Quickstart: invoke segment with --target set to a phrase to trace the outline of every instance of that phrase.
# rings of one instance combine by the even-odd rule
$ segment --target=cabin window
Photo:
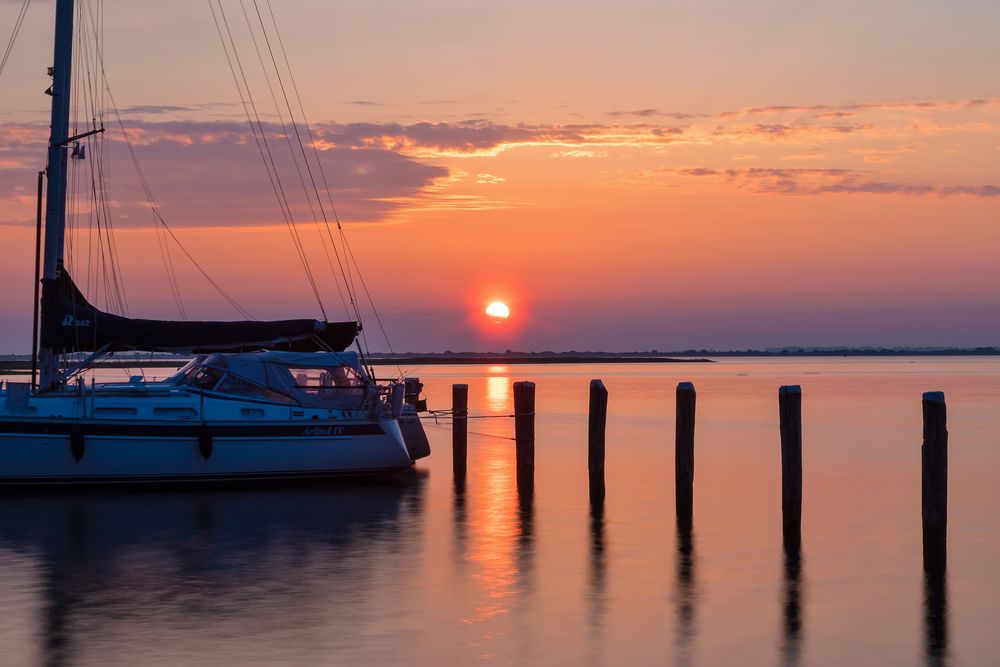
[[[212,390],[216,386],[223,375],[223,371],[214,368],[202,366],[185,377],[183,383],[195,387],[206,390]]]
[[[216,390],[222,393],[226,393],[264,400],[285,403],[290,402],[290,398],[275,391],[248,381],[238,376],[229,373],[219,384]]]
[[[366,384],[356,371],[345,366],[335,366],[323,368],[308,368],[288,367],[287,369],[293,380],[296,392],[305,406],[344,407],[359,405],[366,395]]]
[[[342,367],[318,368],[288,368],[295,381],[296,387],[300,389],[323,391],[340,388],[349,388],[362,387],[364,383],[356,372],[343,365]]]

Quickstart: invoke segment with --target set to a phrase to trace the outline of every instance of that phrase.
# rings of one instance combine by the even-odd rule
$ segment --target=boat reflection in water
[[[112,655],[123,664],[204,662],[211,655],[213,664],[278,663],[291,656],[333,654],[395,632],[386,613],[387,601],[372,598],[371,590],[396,590],[382,579],[411,577],[413,547],[419,538],[424,480],[413,474],[403,482],[323,487],[129,494],[14,496],[0,497],[0,597],[4,619],[0,631],[4,646],[26,653],[6,656],[15,664],[95,664]],[[14,642],[11,634],[34,639]]]

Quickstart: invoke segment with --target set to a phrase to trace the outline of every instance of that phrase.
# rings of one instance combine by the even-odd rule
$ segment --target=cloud
[[[713,135],[718,138],[744,139],[754,141],[772,141],[779,140],[810,141],[842,137],[846,135],[864,133],[874,129],[874,125],[870,123],[837,123],[819,124],[803,122],[793,123],[763,123],[719,125],[714,129]]]
[[[581,149],[572,149],[568,150],[560,151],[551,154],[551,157],[556,158],[587,159],[600,158],[607,157],[608,153],[605,151],[600,151]]]
[[[736,110],[724,111],[717,114],[717,118],[730,118],[750,116],[775,115],[818,114],[817,117],[834,118],[846,117],[864,112],[879,111],[891,111],[922,112],[1000,107],[1000,98],[988,98],[984,99],[927,101],[881,102],[859,102],[836,105],[823,104],[809,105],[772,105],[749,107]]]
[[[660,113],[657,109],[651,108],[643,108],[645,109],[631,110],[620,110],[607,112],[607,115],[611,117],[645,117],[656,116]]]
[[[134,105],[119,109],[119,113],[123,115],[164,115],[178,113],[189,112],[198,110],[198,107],[189,106],[167,105]]]
[[[883,180],[866,171],[841,168],[783,168],[761,167],[717,169],[702,167],[690,167],[684,168],[667,167],[645,173],[646,177],[657,174],[691,177],[712,177],[737,188],[748,189],[756,193],[812,196],[828,194],[862,194],[915,196],[932,195],[941,197],[964,196],[985,198],[1000,197],[1000,185],[939,185]]]
[[[704,116],[704,114],[696,114],[684,112],[675,112],[663,111],[653,108],[643,108],[632,110],[615,110],[606,112],[607,116],[613,118],[644,118],[657,117],[670,118],[676,120],[688,120],[698,118]]]
[[[345,220],[376,221],[399,217],[400,211],[428,207],[513,206],[511,202],[477,200],[475,195],[440,188],[461,188],[448,179],[460,160],[486,158],[516,149],[540,149],[542,155],[569,159],[685,155],[699,166],[675,170],[674,177],[713,177],[752,191],[793,194],[855,193],[987,197],[996,197],[993,184],[926,184],[926,177],[877,176],[860,168],[888,163],[908,152],[929,147],[944,151],[943,142],[970,147],[995,145],[995,128],[991,118],[932,114],[946,111],[1000,109],[1000,97],[962,101],[862,102],[840,105],[778,105],[754,107],[710,116],[710,120],[671,124],[665,118],[693,118],[697,115],[665,112],[651,107],[606,112],[618,122],[506,123],[481,117],[447,121],[316,123],[311,134],[335,199]],[[282,221],[257,145],[241,119],[205,120],[206,108],[140,104],[123,110],[130,136],[167,218],[175,225],[250,225]],[[0,200],[5,220],[30,220],[33,212],[21,189],[30,186],[43,154],[48,132],[45,122],[0,124]],[[310,174],[295,171],[295,128],[272,122],[263,125],[272,158],[283,177],[279,188],[296,201],[292,206],[296,219],[311,220],[307,196]],[[103,140],[111,147],[107,169],[127,225],[149,217],[117,127],[109,126]],[[860,170],[850,173],[752,168],[713,170],[711,164],[835,159]],[[643,187],[661,187],[666,171],[639,176],[624,170],[608,182],[637,182]],[[873,110],[895,110],[891,117],[856,117]],[[472,174],[488,174],[492,169],[477,164]],[[358,105],[379,104],[368,100],[354,100]],[[483,176],[483,184],[500,182]],[[976,141],[961,135],[977,133]]]
[[[856,181],[852,179],[845,179],[839,182],[814,188],[806,192],[810,194],[840,193],[923,195],[935,193],[945,196],[952,194],[959,194],[956,192],[945,192],[945,189],[925,184],[914,184],[894,182],[870,181]]]
[[[376,221],[392,217],[396,212],[433,198],[436,209],[452,204],[467,209],[474,203],[450,199],[434,187],[449,175],[449,169],[428,159],[488,156],[523,146],[565,147],[571,157],[600,156],[606,146],[662,146],[682,138],[686,128],[644,124],[503,124],[477,118],[452,122],[382,123],[319,123],[311,131],[334,198],[345,221]],[[264,122],[265,144],[258,145],[243,122],[232,120],[150,119],[143,114],[175,114],[181,107],[132,107],[139,118],[125,118],[128,134],[165,216],[172,225],[245,225],[281,223],[282,217],[276,200],[287,196],[296,221],[312,220],[309,180],[320,176],[304,173],[294,138],[296,127]],[[48,130],[42,123],[0,125],[0,141],[5,147],[0,173],[0,200],[7,202],[31,176],[46,147]],[[119,215],[126,225],[151,219],[118,128],[110,125],[102,138],[113,157],[105,166],[115,196],[121,200]],[[273,161],[279,174],[278,197],[273,193],[264,164]],[[16,204],[3,218],[30,220],[26,205]],[[76,164],[76,170],[95,164],[94,145],[89,146],[90,161]],[[501,182],[490,176],[481,182]]]
[[[231,225],[280,224],[283,219],[257,146],[244,125],[236,122],[128,121],[129,135],[163,213],[171,225],[222,226]],[[378,221],[404,205],[403,201],[423,194],[439,179],[447,177],[449,170],[376,145],[351,144],[326,146],[317,152],[342,218],[348,221]],[[0,125],[0,141],[5,147],[5,166],[0,168],[0,202],[17,195],[32,176],[45,151],[47,132],[45,127]],[[117,214],[125,225],[146,224],[150,219],[145,197],[117,127],[109,127],[103,138],[109,149],[105,165],[111,191],[122,204]],[[273,160],[281,179],[277,186],[290,203],[294,216],[300,223],[313,220],[307,197],[314,198],[309,173],[297,171],[293,157],[298,148],[280,126],[264,125],[268,147],[261,146],[268,161]],[[98,161],[92,145],[86,161],[74,161],[74,168],[87,170]],[[322,188],[322,180],[310,149],[312,175]],[[3,218],[27,218],[31,216],[20,213]]]
[[[944,196],[957,195],[966,195],[970,196],[991,198],[1000,196],[1000,186],[996,185],[983,185],[979,186],[946,186],[938,189],[939,194]]]
[[[380,102],[365,100],[353,100],[345,102],[347,104],[362,106],[370,106],[368,107],[377,106],[383,106]]]
[[[815,115],[815,118],[821,120],[835,120],[859,116],[861,113],[857,111],[830,111],[828,112],[820,113]]]
[[[825,159],[827,157],[824,153],[817,151],[804,151],[798,153],[782,156],[781,159],[791,161],[804,161]]]
[[[913,145],[902,145],[892,148],[861,147],[850,149],[850,153],[862,156],[862,160],[867,163],[874,164],[881,164],[895,161],[901,154],[917,152],[918,147]]]
[[[423,121],[411,124],[389,123],[332,123],[320,124],[315,127],[317,138],[321,145],[362,148],[379,148],[417,157],[477,157],[497,154],[515,147],[534,146],[561,146],[586,148],[593,146],[648,146],[675,143],[688,129],[676,126],[664,127],[642,123],[609,125],[593,123],[565,124],[504,124],[476,118],[452,122],[437,122]]]
[[[505,182],[507,180],[505,178],[487,173],[480,173],[476,175],[476,184],[497,184]]]

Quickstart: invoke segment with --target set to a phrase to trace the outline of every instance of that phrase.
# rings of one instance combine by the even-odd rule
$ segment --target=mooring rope
[[[467,434],[510,441],[516,441],[515,437],[472,431],[467,431]],[[444,429],[444,428],[448,428],[449,424],[444,424],[436,422],[429,425]]]
[[[491,415],[466,415],[465,419],[478,419],[501,418],[514,418],[518,416],[535,416],[534,412],[530,413],[525,413],[522,415],[511,414]],[[432,418],[436,421],[438,416],[451,416],[454,418],[454,410],[429,410],[430,417],[420,417],[425,419]]]

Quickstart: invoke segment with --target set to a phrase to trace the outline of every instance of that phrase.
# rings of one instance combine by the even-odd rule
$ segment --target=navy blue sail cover
[[[64,268],[56,280],[42,280],[41,327],[41,347],[50,349],[59,354],[104,350],[108,352],[135,350],[183,353],[214,352],[240,352],[264,349],[280,349],[307,352],[327,350],[343,351],[353,342],[359,331],[357,322],[327,322],[309,319],[266,321],[172,321],[128,318],[104,312],[89,304]]]

